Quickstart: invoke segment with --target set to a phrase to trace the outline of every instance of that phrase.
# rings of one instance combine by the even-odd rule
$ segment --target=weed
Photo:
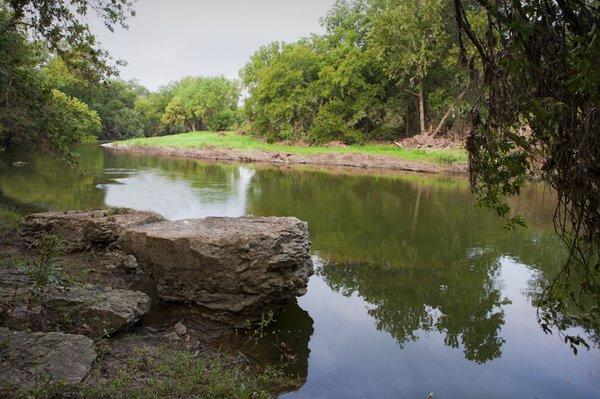
[[[179,350],[164,346],[153,348],[144,346],[132,350],[127,359],[124,366],[117,369],[107,378],[102,377],[97,381],[92,382],[82,388],[83,397],[90,398],[118,397],[123,398],[158,398],[170,397],[191,398],[197,397],[208,398],[265,398],[272,397],[271,388],[291,385],[291,381],[278,369],[269,367],[258,373],[247,367],[227,363],[222,357],[215,355],[203,355],[187,350]]]
[[[11,209],[4,206],[0,205],[0,234],[6,234],[16,230],[19,224],[22,217],[19,213]]]
[[[30,288],[31,300],[43,298],[44,291],[48,288],[64,288],[67,284],[62,269],[57,263],[57,258],[61,251],[60,239],[56,236],[51,234],[46,234],[41,239],[37,258],[33,261],[23,267],[26,274],[31,282]]]

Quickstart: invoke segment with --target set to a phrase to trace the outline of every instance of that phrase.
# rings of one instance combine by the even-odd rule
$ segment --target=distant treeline
[[[240,72],[240,82],[222,77],[187,77],[151,92],[135,81],[124,81],[98,68],[89,50],[67,54],[42,42],[28,39],[27,31],[17,28],[0,31],[0,89],[4,98],[0,103],[0,145],[46,141],[53,144],[98,139],[109,140],[169,134],[197,130],[239,130],[271,141],[286,140],[317,144],[335,140],[347,143],[359,143],[371,140],[391,140],[420,133],[444,133],[462,122],[470,92],[466,70],[459,62],[458,35],[451,2],[439,0],[339,0],[321,21],[326,34],[309,36],[294,43],[275,42],[259,49]],[[5,27],[14,17],[13,7],[0,0],[0,24]],[[477,8],[468,11],[474,28],[484,23]]]

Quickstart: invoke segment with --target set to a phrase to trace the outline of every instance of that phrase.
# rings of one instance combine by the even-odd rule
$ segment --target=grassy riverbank
[[[408,161],[447,165],[452,164],[463,164],[467,162],[467,153],[462,149],[419,149],[401,148],[393,144],[370,144],[341,147],[310,146],[310,147],[277,143],[272,144],[260,141],[250,136],[241,135],[231,132],[222,133],[206,132],[192,132],[173,135],[145,138],[138,138],[118,142],[115,144],[136,147],[163,147],[185,149],[228,149],[246,151],[262,151],[276,153],[288,153],[308,156],[323,154],[356,154],[392,157]]]

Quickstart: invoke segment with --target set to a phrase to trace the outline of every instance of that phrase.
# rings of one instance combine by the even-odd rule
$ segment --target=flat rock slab
[[[255,324],[270,311],[277,312],[296,297],[305,294],[309,276],[314,272],[309,253],[309,240],[307,224],[294,217],[248,217],[237,218],[215,217],[200,219],[163,222],[129,228],[121,234],[119,245],[125,251],[134,255],[142,263],[148,265],[157,284],[158,295],[164,300],[194,302],[207,310],[207,316],[236,327],[243,327]]]
[[[112,210],[77,211],[42,213],[28,215],[22,220],[19,232],[19,236],[23,243],[30,247],[38,247],[45,234],[53,234],[59,237],[61,241],[61,249],[69,252],[87,249],[96,246],[104,247],[116,241],[123,229],[164,220],[161,216],[150,212],[117,209],[119,210]]]
[[[30,390],[40,383],[45,384],[59,383],[69,385],[77,384],[87,375],[96,356],[93,341],[85,336],[54,332],[46,333],[31,333],[23,331],[13,331],[0,327],[0,344],[2,356],[0,358],[0,396],[5,397]]]
[[[75,330],[91,337],[100,337],[107,336],[119,331],[128,329],[134,325],[150,310],[151,300],[146,294],[136,291],[117,289],[105,291],[86,288],[69,288],[63,291],[55,291],[47,295],[44,304],[45,312],[55,320],[65,320],[69,325],[69,330]]]

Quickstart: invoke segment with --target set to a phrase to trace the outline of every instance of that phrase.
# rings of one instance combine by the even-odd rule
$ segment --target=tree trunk
[[[410,102],[406,108],[405,121],[405,136],[408,137],[412,134],[411,129],[412,107]]]
[[[426,130],[425,121],[425,110],[424,89],[423,78],[419,78],[419,88],[418,94],[419,108],[420,130],[420,134],[424,134]]]
[[[467,90],[467,88],[465,88],[454,101],[453,103],[448,109],[445,113],[434,131],[433,130],[432,136],[433,136],[437,135],[443,126],[446,120],[454,109],[455,103],[461,100],[464,95],[466,94]]]

